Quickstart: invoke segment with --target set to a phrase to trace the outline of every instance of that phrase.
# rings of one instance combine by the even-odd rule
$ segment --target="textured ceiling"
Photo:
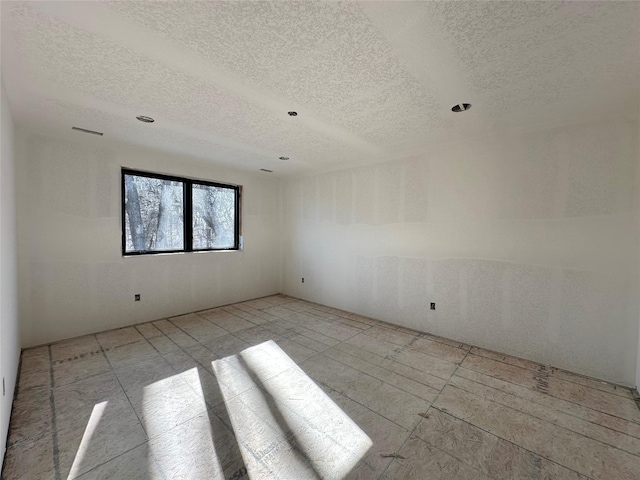
[[[310,172],[403,157],[419,152],[430,142],[455,140],[507,128],[528,128],[579,121],[615,114],[636,118],[640,109],[640,2],[192,2],[63,2],[1,2],[2,74],[16,122],[70,129],[73,125],[104,132],[104,137],[253,170],[267,168],[284,175]],[[474,104],[469,113],[452,114],[450,106],[465,101]],[[134,119],[139,114],[155,117],[156,123],[147,126]],[[286,114],[290,109],[300,113],[294,119]],[[286,163],[277,159],[283,155],[291,158]]]

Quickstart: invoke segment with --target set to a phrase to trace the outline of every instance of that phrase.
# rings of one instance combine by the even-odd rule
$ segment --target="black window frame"
[[[155,255],[173,253],[183,253],[217,251],[240,251],[240,224],[241,226],[240,215],[241,186],[206,180],[162,174],[122,167],[121,172],[121,247],[123,256]],[[126,217],[125,204],[126,200],[125,175],[131,175],[183,183],[183,249],[162,250],[126,251]],[[235,218],[234,227],[234,247],[193,249],[193,214],[192,193],[194,184],[199,185],[231,189],[235,195],[234,214]]]

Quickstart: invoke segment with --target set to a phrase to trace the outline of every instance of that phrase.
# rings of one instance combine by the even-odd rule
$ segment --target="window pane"
[[[235,233],[235,225],[236,221],[235,214],[236,190],[231,188],[218,187],[193,183],[193,195],[193,249],[226,248],[236,248]]]
[[[126,252],[180,250],[184,248],[183,199],[183,191],[184,187],[182,182],[125,174],[125,230]]]

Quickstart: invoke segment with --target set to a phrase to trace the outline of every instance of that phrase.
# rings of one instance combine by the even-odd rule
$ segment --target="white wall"
[[[2,458],[0,462],[0,469],[4,458],[9,422],[18,369],[20,352],[19,343],[17,293],[16,256],[16,230],[14,156],[14,127],[5,91],[4,82],[0,84],[0,109],[1,113],[0,128],[0,269],[0,371],[5,383],[5,392],[0,398],[0,454]]]
[[[636,206],[637,212],[636,229],[637,227],[636,236],[636,244],[638,256],[637,258],[638,262],[638,267],[637,274],[640,278],[640,122],[638,122],[637,145],[637,161],[636,184],[636,197],[637,201]],[[635,384],[637,392],[640,392],[640,314],[638,317],[638,326],[639,330],[638,337],[637,356],[636,377]],[[636,298],[638,303],[640,301],[640,291]]]
[[[18,166],[19,307],[23,346],[29,346],[272,294],[280,291],[282,274],[280,209],[281,181],[263,175],[226,169],[180,157],[161,154],[109,142],[107,135],[101,138],[70,131],[47,134],[18,126],[16,135]],[[122,166],[152,171],[243,185],[243,215],[244,251],[195,253],[122,258],[121,249],[121,213],[120,170]],[[135,293],[141,294],[141,302],[134,302]]]
[[[636,170],[638,125],[632,121],[594,124],[505,134],[435,146],[413,158],[286,181],[284,188],[284,293],[473,344],[632,386],[635,380],[639,312],[634,179]],[[429,310],[429,302],[436,302],[436,311]]]

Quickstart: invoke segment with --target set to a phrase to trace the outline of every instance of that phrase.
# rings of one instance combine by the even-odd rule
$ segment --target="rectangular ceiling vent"
[[[79,131],[85,133],[101,136],[103,135],[103,133],[78,127],[73,126],[72,129],[73,130]]]

